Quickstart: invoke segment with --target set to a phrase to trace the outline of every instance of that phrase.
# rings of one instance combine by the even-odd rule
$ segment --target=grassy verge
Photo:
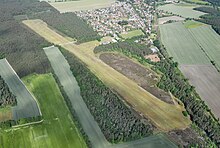
[[[82,148],[87,147],[83,139],[80,134],[76,128],[72,118],[70,112],[65,104],[64,99],[61,94],[59,89],[52,75],[53,74],[47,74],[43,75],[32,75],[28,76],[23,79],[29,90],[35,95],[39,102],[42,112],[44,120],[42,124],[35,125],[31,125],[26,127],[20,128],[15,129],[15,128],[8,131],[2,131],[0,134],[0,145],[3,147],[16,147],[18,146],[23,147],[27,147],[31,145],[38,147],[52,147],[56,148],[61,147],[76,147]]]

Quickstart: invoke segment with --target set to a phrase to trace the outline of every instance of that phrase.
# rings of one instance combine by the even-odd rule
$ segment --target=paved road
[[[68,63],[62,54],[57,47],[55,47],[51,46],[51,47],[44,48],[44,50],[54,70],[54,71],[63,87],[70,100],[82,126],[85,132],[88,136],[94,148],[170,148],[175,148],[176,146],[171,142],[163,135],[158,135],[152,136],[138,140],[130,142],[119,144],[110,144],[105,138],[101,130],[88,109],[80,94],[80,89],[75,78],[74,77],[70,69],[70,67]]]

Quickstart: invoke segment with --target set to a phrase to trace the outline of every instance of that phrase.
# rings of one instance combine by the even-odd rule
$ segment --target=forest
[[[193,9],[200,11],[207,13],[209,13],[201,16],[200,15],[200,19],[197,20],[207,24],[211,25],[214,30],[219,34],[220,34],[220,12],[218,8],[217,6],[217,8],[209,7],[200,7],[196,8]]]
[[[61,14],[57,11],[51,11],[49,12],[45,12],[36,14],[31,17],[36,18],[37,18],[41,19],[46,22],[46,23],[59,31],[64,34],[77,40],[77,43],[81,43],[90,41],[95,40],[100,40],[101,37],[88,25],[86,21],[80,18],[74,13],[67,13]]]
[[[173,61],[173,57],[168,57],[168,55],[164,46],[157,42],[157,45],[160,50],[161,54],[160,55],[162,60],[159,62],[155,64],[155,68],[163,73],[163,75],[159,83],[158,82],[158,87],[168,92],[171,92],[174,96],[178,98],[183,102],[188,113],[191,119],[201,130],[205,132],[208,137],[219,147],[220,147],[220,125],[219,120],[216,119],[209,108],[197,93],[194,87],[189,84],[188,79],[186,79],[178,68],[178,63]]]
[[[28,0],[23,1],[13,0],[8,1],[0,0],[1,3],[0,8],[0,36],[1,34],[0,43],[0,56],[6,58],[18,74],[21,77],[35,72],[38,73],[44,73],[49,71],[50,67],[49,62],[42,48],[49,45],[44,39],[37,35],[35,33],[28,29],[19,22],[14,19],[14,16],[35,13],[43,11],[50,9],[50,5],[46,3],[32,2]]]
[[[16,96],[11,93],[11,91],[10,91],[8,86],[5,82],[1,76],[0,77],[0,108],[3,107],[5,107],[9,105],[9,106],[13,106],[16,105],[17,101],[16,100]]]
[[[127,40],[116,43],[112,43],[110,44],[97,46],[94,50],[95,54],[96,53],[103,51],[120,51],[124,53],[126,52],[131,54],[134,55],[141,57],[145,57],[144,56],[152,53],[152,52],[147,45],[142,44],[134,42],[134,40],[132,39],[127,39]]]
[[[115,92],[114,92],[103,84],[101,80],[100,80],[76,57],[67,51],[61,48],[61,51],[67,60],[76,79],[81,90],[81,95],[98,124],[105,136],[107,140],[114,143],[133,140],[148,136],[152,134],[155,127],[146,119],[142,118],[131,109],[124,105],[119,95]]]

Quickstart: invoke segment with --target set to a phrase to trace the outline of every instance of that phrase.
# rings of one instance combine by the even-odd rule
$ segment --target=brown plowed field
[[[220,75],[215,68],[211,65],[182,65],[180,66],[181,70],[184,74],[189,80],[192,85],[195,86],[196,90],[201,97],[207,104],[211,109],[211,110],[215,115],[218,118],[220,118]]]

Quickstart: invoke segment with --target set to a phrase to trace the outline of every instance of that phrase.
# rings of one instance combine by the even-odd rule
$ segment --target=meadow
[[[183,73],[192,85],[194,85],[197,91],[202,98],[208,105],[216,116],[219,119],[219,105],[220,107],[219,100],[220,76],[217,70],[220,70],[220,36],[213,30],[211,26],[201,23],[193,21],[186,21],[188,22],[183,22],[160,25],[161,36],[162,42],[166,48],[170,56],[174,57],[174,60],[180,64],[180,68]]]
[[[53,74],[48,74],[38,75],[34,74],[23,78],[23,81],[31,92],[34,94],[39,102],[42,112],[44,120],[43,123],[18,128],[14,128],[7,130],[0,130],[0,146],[4,148],[5,147],[9,148],[20,147],[31,147],[29,146],[38,147],[49,147],[58,148],[62,147],[69,148],[75,147],[80,148],[85,148],[87,147],[83,139],[77,129],[73,121],[72,116],[66,105],[57,85],[52,75]]]
[[[114,0],[80,0],[78,1],[59,2],[54,2],[48,3],[55,8],[60,12],[62,13],[69,12],[73,12],[77,11],[86,10],[96,9],[105,8],[110,6],[116,1]]]
[[[83,129],[88,136],[93,146],[98,148],[99,147],[105,147],[109,145],[109,144],[105,138],[99,127],[97,123],[94,119],[83,100],[80,93],[80,89],[77,82],[70,69],[70,67],[66,60],[62,54],[57,47],[51,47],[43,48],[52,66],[54,71],[60,82],[69,99],[71,102],[73,108],[83,128]]]
[[[180,64],[208,64],[211,62],[210,61],[206,55],[202,50],[201,48],[197,43],[195,39],[190,33],[186,27],[184,26],[182,22],[178,22],[176,23],[164,24],[159,26],[161,34],[161,38],[162,42],[166,48],[169,55],[173,57],[174,59],[174,61],[176,61]]]
[[[212,28],[212,27],[208,25],[204,25],[199,27],[194,28],[190,28],[189,30],[191,34],[195,39],[196,41],[202,48],[208,56],[213,63],[214,63],[218,70],[220,70],[220,35],[215,32]]]
[[[196,7],[196,5],[192,5],[188,4],[187,5],[175,4],[167,4],[165,5],[159,6],[158,9],[161,10],[175,14],[181,16],[185,18],[200,18],[198,17],[205,14],[205,13],[198,11],[192,9]]]
[[[142,89],[134,82],[121,74],[107,65],[98,58],[96,56],[93,52],[94,48],[99,45],[99,41],[95,41],[78,45],[73,44],[69,44],[69,42],[46,25],[42,23],[35,23],[39,20],[30,20],[26,21],[23,21],[23,23],[50,42],[55,44],[60,43],[61,46],[69,51],[85,63],[88,67],[99,79],[103,81],[105,85],[117,91],[125,100],[127,102],[137,111],[141,113],[152,121],[159,129],[167,131],[178,128],[184,128],[188,127],[190,123],[190,119],[183,116],[182,111],[185,109],[180,105],[172,105],[164,102],[158,99],[154,96],[148,92]],[[119,83],[114,83],[117,81]]]
[[[6,59],[2,59],[1,61],[0,59],[0,67],[1,71],[0,72],[1,77],[4,79],[11,91],[16,97],[17,102],[16,106],[13,106],[12,109],[12,119],[16,121],[22,118],[26,118],[33,117],[41,116],[41,112],[37,102],[36,101],[34,97],[28,90],[24,84],[22,82],[15,72]]]
[[[144,33],[140,30],[132,30],[134,31],[130,31],[125,33],[121,33],[120,36],[125,39],[126,39],[138,36],[144,35]]]

